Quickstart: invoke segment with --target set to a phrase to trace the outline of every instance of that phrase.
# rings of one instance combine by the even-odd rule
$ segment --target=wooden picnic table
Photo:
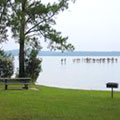
[[[9,89],[8,88],[8,85],[10,85],[17,84],[15,85],[23,84],[24,85],[24,89],[28,89],[28,86],[30,83],[31,78],[23,78],[25,77],[21,78],[11,78],[5,77],[7,78],[0,78],[0,82],[3,82],[5,86],[5,90]]]

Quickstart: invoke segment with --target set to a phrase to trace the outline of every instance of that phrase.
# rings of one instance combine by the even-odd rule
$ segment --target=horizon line
[[[106,50],[108,51],[104,50],[106,51],[90,51],[78,50],[68,51],[70,50],[66,51],[65,51],[62,53],[67,52],[120,52],[120,51]],[[61,52],[63,51],[59,51],[55,50],[57,51],[51,50],[53,51],[49,50],[40,50],[40,52]],[[4,50],[7,51],[15,51],[16,50],[16,51],[20,49],[11,49],[13,50]]]

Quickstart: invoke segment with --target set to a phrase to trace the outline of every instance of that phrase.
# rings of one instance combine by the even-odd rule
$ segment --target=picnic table
[[[19,85],[23,84],[25,86],[22,88],[27,89],[28,89],[28,86],[30,83],[31,78],[0,78],[0,82],[3,82],[5,86],[5,90],[9,89],[8,88],[8,85],[16,85],[14,84]]]

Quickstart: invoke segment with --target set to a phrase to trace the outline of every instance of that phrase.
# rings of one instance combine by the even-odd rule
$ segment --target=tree
[[[32,49],[32,50],[28,48],[28,50],[24,53],[26,54],[25,57],[26,55],[25,60],[25,75],[26,77],[30,77],[31,78],[33,83],[36,82],[37,79],[41,70],[42,70],[41,65],[42,59],[40,59],[37,57],[39,50],[37,49]]]
[[[25,76],[24,72],[25,68],[24,66],[25,62],[25,49],[28,43],[33,43],[30,45],[35,44],[32,46],[36,47],[40,46],[40,41],[41,37],[44,37],[46,42],[47,41],[49,40],[49,43],[48,48],[52,50],[53,49],[59,49],[63,51],[65,50],[74,49],[74,48],[71,44],[67,44],[67,41],[68,37],[63,37],[61,36],[61,32],[57,32],[52,26],[56,24],[55,20],[55,16],[59,14],[59,12],[63,11],[68,8],[68,7],[70,0],[57,0],[57,2],[45,4],[42,3],[41,0],[30,0],[32,1],[26,0],[7,0],[8,11],[7,15],[8,17],[8,21],[7,25],[11,28],[13,35],[14,38],[18,41],[19,45],[19,75],[20,77],[24,77]]]
[[[7,1],[5,0],[1,0],[0,3],[0,43],[6,41],[7,39],[7,33],[6,35],[7,31],[6,27],[7,21],[7,15],[6,17],[7,11]]]
[[[14,67],[13,60],[14,59],[12,55],[5,53],[5,51],[0,49],[0,77],[11,77],[12,76],[14,72],[12,71],[14,71]]]

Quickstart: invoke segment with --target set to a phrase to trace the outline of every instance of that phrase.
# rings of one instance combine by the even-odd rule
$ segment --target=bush
[[[41,64],[42,60],[38,58],[37,59],[38,51],[39,50],[33,49],[30,51],[28,50],[26,54],[25,63],[25,76],[28,77],[32,78],[32,82],[35,82],[37,79],[41,70]]]
[[[13,75],[14,71],[13,57],[12,55],[6,53],[2,50],[0,50],[0,77],[11,77]]]

